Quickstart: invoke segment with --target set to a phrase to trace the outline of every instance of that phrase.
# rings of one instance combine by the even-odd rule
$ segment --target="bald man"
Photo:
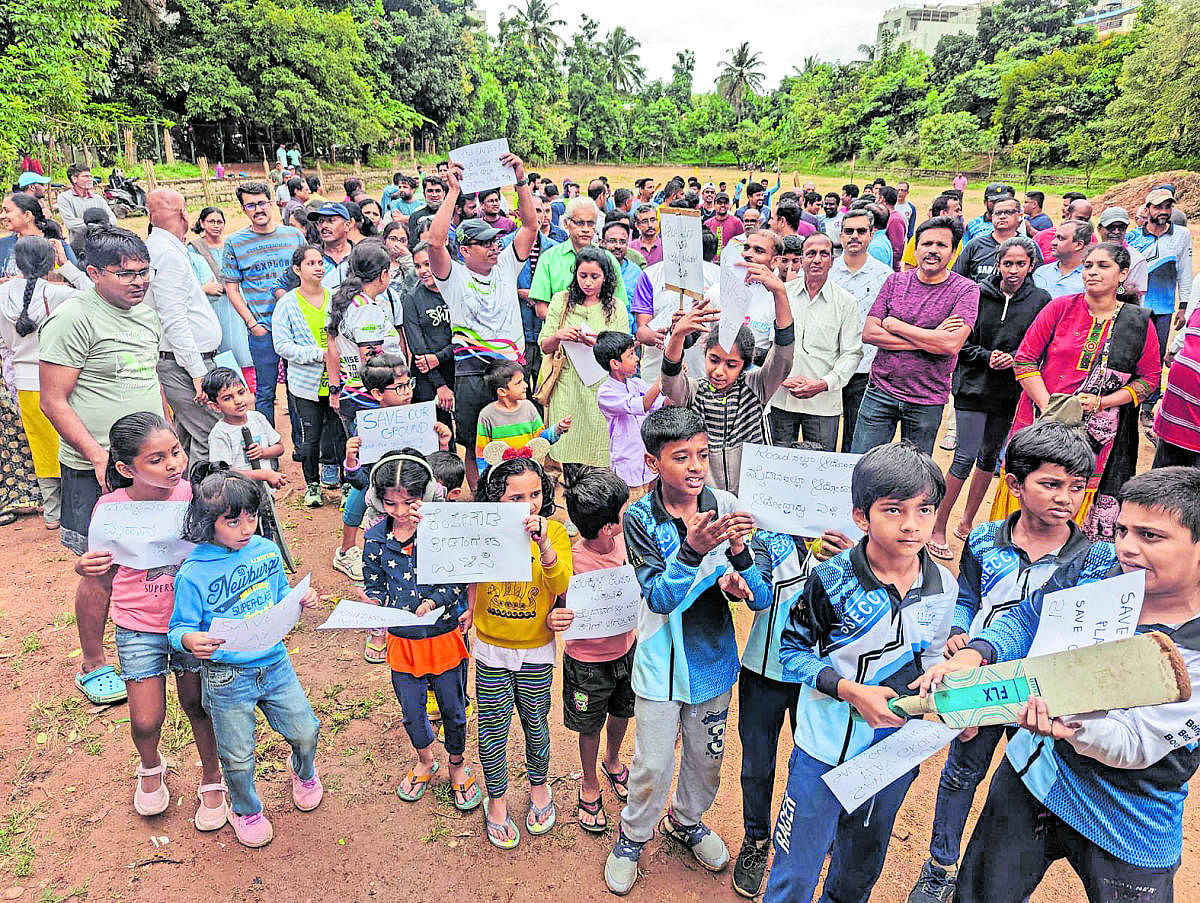
[[[1032,237],[1042,254],[1044,264],[1055,262],[1054,242],[1057,232],[1056,226],[1038,232]],[[1086,199],[1074,199],[1067,208],[1067,215],[1062,222],[1075,221],[1082,221],[1091,224],[1094,208],[1091,202]],[[1089,243],[1095,243],[1097,239],[1093,230]]]
[[[221,341],[220,323],[190,264],[184,240],[188,227],[185,201],[182,195],[173,189],[161,188],[148,193],[147,205],[151,227],[146,243],[154,273],[144,302],[158,313],[162,326],[157,373],[167,402],[172,410],[175,429],[192,465],[208,458],[208,436],[217,419],[201,390],[201,382],[207,371],[213,368],[213,357]]]

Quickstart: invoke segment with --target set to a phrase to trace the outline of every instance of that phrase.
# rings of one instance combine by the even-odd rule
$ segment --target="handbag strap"
[[[1099,355],[1095,357],[1081,385],[1082,390],[1087,384],[1098,371],[1101,375],[1107,370],[1112,341],[1115,330],[1117,319],[1123,307],[1123,302],[1118,301],[1112,316],[1107,322],[1107,332]]]

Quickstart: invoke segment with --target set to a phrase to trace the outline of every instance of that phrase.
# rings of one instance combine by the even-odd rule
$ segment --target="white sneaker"
[[[362,550],[355,546],[344,550],[340,548],[336,549],[332,561],[333,568],[356,581],[363,581],[363,575]]]

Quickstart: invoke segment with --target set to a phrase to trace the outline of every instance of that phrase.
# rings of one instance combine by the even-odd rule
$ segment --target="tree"
[[[741,119],[747,95],[757,93],[762,90],[765,79],[762,69],[763,63],[759,54],[751,52],[748,42],[743,42],[730,53],[730,58],[721,62],[719,66],[720,73],[717,82],[718,92],[730,102],[739,120]]]
[[[923,166],[960,166],[964,156],[981,149],[980,137],[981,129],[978,120],[969,113],[956,112],[934,114],[922,120],[919,127],[921,161]]]
[[[641,43],[627,32],[623,26],[618,26],[607,34],[604,47],[604,54],[606,59],[609,83],[617,93],[635,93],[641,86],[645,75],[638,52]]]
[[[564,20],[553,18],[554,0],[525,0],[525,7],[509,6],[523,29],[526,41],[531,48],[542,53],[554,53],[561,43],[557,30],[567,25]]]
[[[672,76],[670,84],[666,87],[666,93],[671,96],[678,108],[682,110],[688,109],[692,103],[692,97],[693,77],[695,65],[695,54],[692,50],[676,51],[676,58],[672,66]]]
[[[992,61],[1005,50],[1020,59],[1032,59],[1053,49],[1069,47],[1091,41],[1095,34],[1093,28],[1074,25],[1087,4],[1086,0],[999,0],[998,3],[982,5],[976,35],[984,61]]]
[[[1100,123],[1086,123],[1073,131],[1067,138],[1068,151],[1066,160],[1085,169],[1085,188],[1090,188],[1090,178],[1094,167],[1102,159],[1104,134]]]

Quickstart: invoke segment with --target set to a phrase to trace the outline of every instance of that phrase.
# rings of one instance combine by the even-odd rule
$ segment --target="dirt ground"
[[[200,770],[187,723],[172,696],[162,747],[172,768],[168,780],[175,802],[166,814],[147,820],[131,811],[134,760],[126,707],[92,708],[71,685],[80,654],[73,612],[73,559],[36,518],[23,518],[0,534],[0,569],[9,575],[0,587],[0,675],[11,685],[0,711],[0,898],[49,903],[70,898],[109,901],[220,900],[224,901],[521,900],[537,897],[592,901],[610,900],[600,874],[613,838],[588,836],[575,825],[574,802],[579,766],[576,739],[563,728],[557,671],[552,715],[551,775],[560,817],[556,829],[540,839],[524,836],[517,851],[502,854],[485,841],[481,815],[456,813],[443,775],[419,804],[403,804],[393,793],[413,758],[385,667],[363,662],[361,633],[315,631],[338,597],[353,597],[353,585],[329,565],[340,522],[335,504],[308,511],[299,504],[300,467],[284,455],[284,467],[293,488],[280,497],[279,507],[301,575],[310,571],[324,605],[304,616],[286,644],[323,727],[317,764],[327,791],[321,808],[302,815],[290,803],[284,748],[277,735],[263,728],[258,749],[259,789],[275,828],[275,841],[258,852],[241,848],[229,827],[206,837],[191,825]],[[942,754],[924,765],[896,824],[884,872],[871,898],[874,903],[903,901],[926,855]],[[710,875],[672,843],[655,839],[641,860],[644,873],[629,900],[677,903],[735,899],[729,871]],[[742,840],[735,698],[719,795],[707,821],[735,852]],[[1193,806],[1185,812],[1183,864],[1176,881],[1180,901],[1200,899],[1200,818]],[[1037,903],[1082,903],[1081,883],[1060,863],[1032,899]],[[527,802],[519,731],[515,729],[510,743],[511,805],[518,822]],[[786,729],[781,739],[776,801],[782,791],[791,741]],[[480,778],[472,726],[466,756]],[[750,617],[744,609],[738,616],[739,637],[744,640]],[[609,792],[605,801],[611,824],[620,813]],[[281,408],[276,421],[287,442],[286,412]],[[948,467],[949,455],[939,450],[938,463]],[[632,735],[624,744],[626,761],[632,752]],[[109,629],[109,661],[116,662]]]

